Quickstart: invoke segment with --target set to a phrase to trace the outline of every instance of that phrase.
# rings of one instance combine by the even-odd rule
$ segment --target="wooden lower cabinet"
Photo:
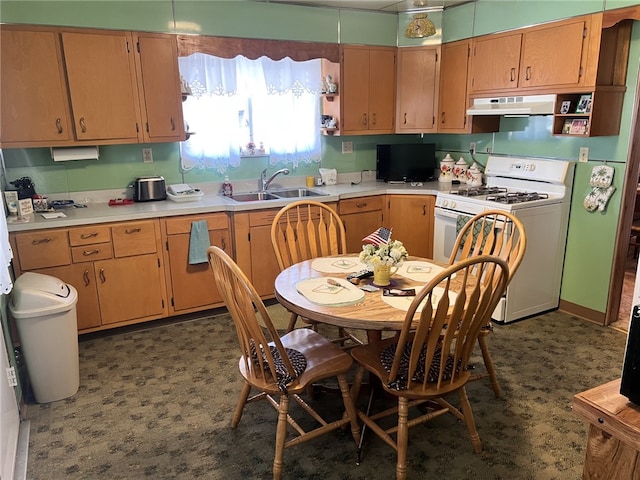
[[[92,328],[97,328],[101,326],[101,313],[98,298],[97,286],[93,262],[86,262],[62,266],[33,270],[34,272],[53,276],[74,287],[78,293],[78,301],[76,305],[77,319],[77,327],[79,331]]]
[[[189,252],[191,225],[194,221],[207,220],[210,244],[221,248],[233,257],[229,217],[226,213],[215,213],[217,214],[186,216],[162,220],[162,229],[165,244],[166,281],[170,303],[169,307],[170,313],[181,314],[221,306],[223,302],[215,284],[214,278],[208,263],[189,264]]]
[[[245,274],[250,279],[259,295],[264,298],[272,298],[274,294],[274,281],[280,270],[277,262],[270,238],[271,224],[279,209],[269,209],[256,211],[238,213],[234,214],[236,262]]]
[[[346,234],[347,252],[352,253],[360,252],[362,249],[362,239],[383,225],[383,196],[379,195],[377,196],[362,197],[351,199],[340,200],[338,209],[340,216],[345,226]]]
[[[83,333],[165,317],[168,313],[165,292],[164,270],[160,247],[159,220],[143,220],[94,225],[66,229],[46,230],[11,234],[10,239],[14,252],[14,272],[16,277],[27,271],[51,275],[75,287],[78,292],[77,314],[78,330]],[[51,253],[55,253],[55,261],[52,266]]]
[[[402,241],[409,254],[426,258],[433,258],[433,237],[435,197],[431,195],[387,195],[387,200],[385,220],[385,226],[392,229],[392,239]]]

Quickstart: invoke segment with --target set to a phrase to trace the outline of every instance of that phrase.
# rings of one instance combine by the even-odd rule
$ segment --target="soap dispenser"
[[[224,181],[222,185],[222,194],[227,197],[232,197],[233,193],[233,188],[228,176],[225,176]]]

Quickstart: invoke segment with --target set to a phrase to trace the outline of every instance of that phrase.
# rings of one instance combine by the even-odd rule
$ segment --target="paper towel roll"
[[[91,146],[87,147],[56,148],[51,148],[52,157],[54,161],[67,161],[76,160],[99,159],[99,151],[98,146]]]

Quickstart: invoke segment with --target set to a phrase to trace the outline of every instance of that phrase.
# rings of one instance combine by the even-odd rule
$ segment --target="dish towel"
[[[191,265],[205,263],[209,262],[208,261],[206,250],[210,246],[210,242],[208,230],[208,225],[206,220],[192,222],[189,247],[189,256],[188,263]]]
[[[610,198],[614,192],[616,187],[612,185],[614,170],[611,166],[600,165],[593,168],[590,180],[591,191],[587,194],[583,202],[585,209],[590,212],[597,210],[603,212]]]

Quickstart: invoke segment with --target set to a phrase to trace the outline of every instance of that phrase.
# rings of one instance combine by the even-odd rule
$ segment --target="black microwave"
[[[425,143],[414,143],[410,144],[378,144],[376,154],[376,178],[389,182],[424,182],[436,180],[436,172],[438,165],[435,154],[436,149],[435,144]]]

